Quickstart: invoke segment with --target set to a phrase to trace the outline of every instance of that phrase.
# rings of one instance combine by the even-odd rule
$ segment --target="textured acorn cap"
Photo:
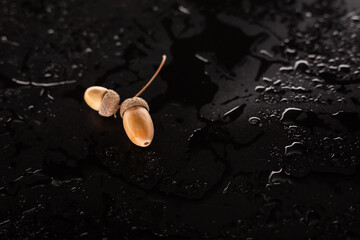
[[[121,105],[120,110],[120,114],[122,118],[126,110],[132,107],[138,106],[142,106],[143,107],[149,111],[149,106],[145,100],[139,97],[132,97],[134,98],[129,98],[124,101]]]
[[[99,113],[101,116],[108,117],[112,116],[116,112],[120,101],[120,97],[116,92],[112,90],[108,90],[105,94],[102,100],[101,105],[99,111]]]

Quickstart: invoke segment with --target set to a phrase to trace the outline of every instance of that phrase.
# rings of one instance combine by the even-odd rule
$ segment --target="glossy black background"
[[[0,239],[358,239],[359,230],[360,192],[358,167],[360,163],[360,120],[359,116],[360,92],[359,68],[360,56],[358,1],[327,0],[279,1],[257,0],[221,1],[109,0],[73,1],[1,0],[0,6]],[[86,88],[95,84],[116,90],[123,100],[134,95],[152,75],[160,61],[162,53],[168,55],[168,61],[157,79],[142,96],[148,101],[155,126],[155,138],[150,148],[138,148],[129,141],[123,129],[121,118],[103,118],[84,103],[83,94]]]

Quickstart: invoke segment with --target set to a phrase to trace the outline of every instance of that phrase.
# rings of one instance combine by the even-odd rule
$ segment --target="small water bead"
[[[322,68],[326,68],[328,65],[324,63],[320,63],[315,66],[321,69]]]
[[[277,80],[273,83],[275,86],[278,86],[283,82],[279,79]]]
[[[268,187],[272,185],[278,185],[283,183],[287,183],[292,184],[292,182],[288,177],[284,170],[282,169],[281,169],[277,171],[272,171],[269,175],[268,179],[268,183],[267,187]]]
[[[299,86],[295,87],[296,86],[283,86],[282,89],[285,89],[290,90],[296,92],[308,92],[308,90],[307,90],[303,87]]]
[[[309,69],[309,65],[310,65],[308,61],[306,60],[299,60],[295,62],[294,67],[295,70],[305,70]]]
[[[260,50],[260,54],[264,55],[270,58],[273,58],[275,56],[273,54],[268,51],[263,49],[264,50]]]
[[[347,72],[351,71],[350,70],[350,65],[346,64],[342,64],[338,66],[338,71]]]
[[[343,141],[343,138],[341,137],[336,137],[332,139],[335,141]]]
[[[204,57],[199,54],[195,54],[195,57],[201,61],[205,63],[209,63],[209,60],[208,59]]]
[[[295,69],[291,66],[286,66],[288,67],[280,67],[279,70],[281,72],[290,72],[294,70]]]
[[[229,122],[233,121],[239,117],[243,112],[246,105],[239,105],[235,107],[228,111],[223,115],[223,119],[226,120],[231,121]]]
[[[265,90],[265,86],[264,86],[258,85],[260,86],[256,86],[255,89],[256,92],[263,92]]]
[[[56,32],[52,29],[48,29],[47,33],[50,35],[54,34]]]
[[[314,54],[309,54],[308,57],[310,59],[315,59],[316,57],[316,55]]]
[[[49,78],[53,76],[52,75],[51,73],[45,73],[44,76],[45,78]]]
[[[226,186],[223,190],[223,194],[226,194],[228,190],[231,183],[231,181],[229,181]]]
[[[308,226],[311,227],[317,225],[320,220],[320,216],[316,211],[310,210],[306,213],[306,217],[305,219]]]
[[[296,50],[294,49],[287,48],[286,47],[285,52],[291,54],[295,54],[296,52]]]
[[[356,21],[356,22],[360,21],[360,16],[356,15],[352,16],[351,19],[352,21]]]
[[[270,92],[275,92],[275,88],[272,86],[268,86],[270,87],[265,88],[265,92],[269,93]]]
[[[185,7],[181,5],[178,7],[178,9],[179,11],[187,15],[190,15],[191,14],[190,10]]]
[[[305,147],[303,143],[299,142],[293,142],[292,144],[285,147],[285,155],[289,156],[292,155],[299,155],[304,153],[305,149]]]
[[[303,112],[303,110],[299,108],[288,108],[284,110],[281,116],[281,118],[280,120],[284,123],[290,123],[295,122],[296,118]]]
[[[265,77],[263,77],[263,81],[267,83],[270,83],[274,81],[269,78]]]
[[[324,83],[324,80],[318,79],[319,78],[315,78],[311,80],[313,83]]]
[[[329,69],[334,71],[337,70],[338,70],[338,66],[337,66],[331,65],[333,66],[329,66]]]
[[[248,122],[252,125],[259,125],[260,121],[260,118],[256,117],[250,117],[248,120]]]

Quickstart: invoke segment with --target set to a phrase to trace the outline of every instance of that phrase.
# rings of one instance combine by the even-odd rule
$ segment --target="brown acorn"
[[[109,117],[115,114],[118,109],[119,104],[120,100],[120,97],[115,91],[107,89],[103,87],[99,86],[92,86],[87,89],[84,94],[84,99],[88,106],[97,111],[100,115],[105,117]]]
[[[146,101],[139,97],[147,88],[157,76],[166,61],[166,55],[162,55],[162,61],[156,72],[145,86],[132,98],[126,99],[119,107],[120,97],[115,91],[99,86],[92,86],[87,89],[84,94],[84,100],[91,108],[99,112],[100,116],[109,117],[113,115],[116,117],[116,112],[120,107],[120,115],[123,119],[123,125],[126,133],[130,140],[135,144],[142,147],[146,147],[150,145],[154,136],[154,127],[149,111],[149,107]]]
[[[126,133],[130,140],[135,144],[142,147],[146,147],[150,145],[153,139],[154,135],[154,129],[153,122],[149,113],[149,106],[147,102],[143,99],[139,97],[142,94],[155,78],[157,76],[165,62],[167,56],[163,55],[162,61],[159,67],[153,76],[149,81],[135,96],[136,97],[126,99],[120,106],[120,115],[123,119],[123,125]]]

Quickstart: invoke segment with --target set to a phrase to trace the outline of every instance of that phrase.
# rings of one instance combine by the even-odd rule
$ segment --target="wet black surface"
[[[360,5],[357,0],[249,1],[132,1],[68,1],[2,0],[0,6],[0,239],[316,239],[359,239],[360,188],[358,168],[360,164],[360,41]],[[155,127],[155,139],[151,146],[145,149],[136,147],[127,138],[120,118],[102,118],[82,101],[86,87],[100,85],[116,90],[123,100],[135,94],[152,74],[164,54],[168,54],[168,61],[158,78],[143,96],[148,102]]]

